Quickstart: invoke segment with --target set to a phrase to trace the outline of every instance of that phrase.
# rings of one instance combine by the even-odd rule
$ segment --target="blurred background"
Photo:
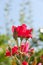
[[[20,25],[24,23],[29,27],[27,28],[33,28],[33,38],[29,40],[31,44],[31,47],[33,47],[37,53],[38,50],[38,54],[40,50],[42,54],[43,53],[42,48],[43,50],[43,0],[0,0],[0,65],[11,65],[10,61],[12,61],[8,59],[10,58],[6,58],[4,57],[5,53],[5,50],[9,43],[10,45],[14,45],[15,42],[12,36],[12,32],[11,29],[12,25],[16,25],[16,26]],[[11,43],[12,43],[13,44],[11,44]]]

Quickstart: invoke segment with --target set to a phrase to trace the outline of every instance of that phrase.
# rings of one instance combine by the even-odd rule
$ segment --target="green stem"
[[[21,62],[16,56],[15,54],[15,59],[18,61],[19,65],[21,65]]]
[[[15,40],[17,45],[18,47],[18,39]]]

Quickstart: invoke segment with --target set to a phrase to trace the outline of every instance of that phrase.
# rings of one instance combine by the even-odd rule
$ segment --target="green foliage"
[[[5,48],[1,48],[4,50],[1,52],[0,53],[0,65],[11,65],[11,61],[10,58],[5,56]],[[4,47],[5,47],[5,46],[4,45]]]
[[[10,39],[5,35],[0,35],[0,65],[11,65],[11,64],[10,60],[11,62],[10,58],[5,56],[5,52],[6,50],[7,44],[6,44],[8,39]]]
[[[0,35],[0,45],[4,44],[5,43],[6,43],[9,38],[5,35]]]
[[[43,40],[43,33],[40,33],[39,36],[39,38],[42,42]]]
[[[35,57],[37,57],[37,62],[41,61],[40,60],[41,55],[43,55],[43,49],[39,50],[39,51],[35,53]]]

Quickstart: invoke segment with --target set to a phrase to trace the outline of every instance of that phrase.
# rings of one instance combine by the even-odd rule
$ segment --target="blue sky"
[[[31,0],[32,12],[32,16],[33,22],[32,23],[35,30],[37,30],[39,28],[43,27],[43,0]],[[11,5],[10,15],[9,18],[14,20],[15,25],[19,25],[18,21],[19,22],[20,15],[19,17],[20,7],[20,3],[24,1],[22,0],[12,0]],[[6,3],[10,0],[0,0],[0,26],[4,29],[1,30],[0,28],[1,33],[5,33],[5,23],[6,21],[4,15],[5,14],[4,10]],[[27,0],[25,0],[25,1],[26,1]],[[16,23],[15,24],[15,22],[16,22]]]

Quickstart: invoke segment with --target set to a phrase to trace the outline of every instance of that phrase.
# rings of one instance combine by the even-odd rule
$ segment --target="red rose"
[[[18,33],[18,37],[20,37],[24,38],[24,32],[22,30]]]
[[[21,28],[21,26],[18,26],[17,28],[17,32],[19,32]]]
[[[12,55],[18,52],[18,47],[16,46],[15,45],[12,49]]]
[[[12,32],[14,32],[15,31],[17,27],[16,26],[12,26]]]
[[[13,37],[15,38],[19,37],[26,38],[32,38],[32,34],[31,34],[33,29],[27,29],[27,26],[24,24],[20,25],[22,26],[15,27],[17,26],[12,26]]]
[[[28,65],[28,62],[24,61],[23,60],[22,65]]]
[[[23,25],[17,27],[18,37],[24,37],[24,34],[26,31],[27,26],[25,24],[21,24]]]
[[[27,29],[27,26],[24,24],[22,24],[23,29]]]
[[[17,53],[18,53],[18,48],[19,47],[15,46],[11,49],[11,52],[8,50],[6,50],[6,56],[11,56],[11,54],[13,55]]]
[[[27,42],[21,45],[21,52],[27,53],[29,49],[30,46],[28,42]]]
[[[21,48],[21,52],[24,52],[25,45],[23,43],[20,48]]]
[[[26,30],[25,34],[25,38],[32,38],[32,34],[31,34],[30,30]]]
[[[33,28],[29,29],[29,32],[32,33],[33,29],[31,29]]]
[[[6,50],[6,56],[11,56],[11,54],[9,50]]]

